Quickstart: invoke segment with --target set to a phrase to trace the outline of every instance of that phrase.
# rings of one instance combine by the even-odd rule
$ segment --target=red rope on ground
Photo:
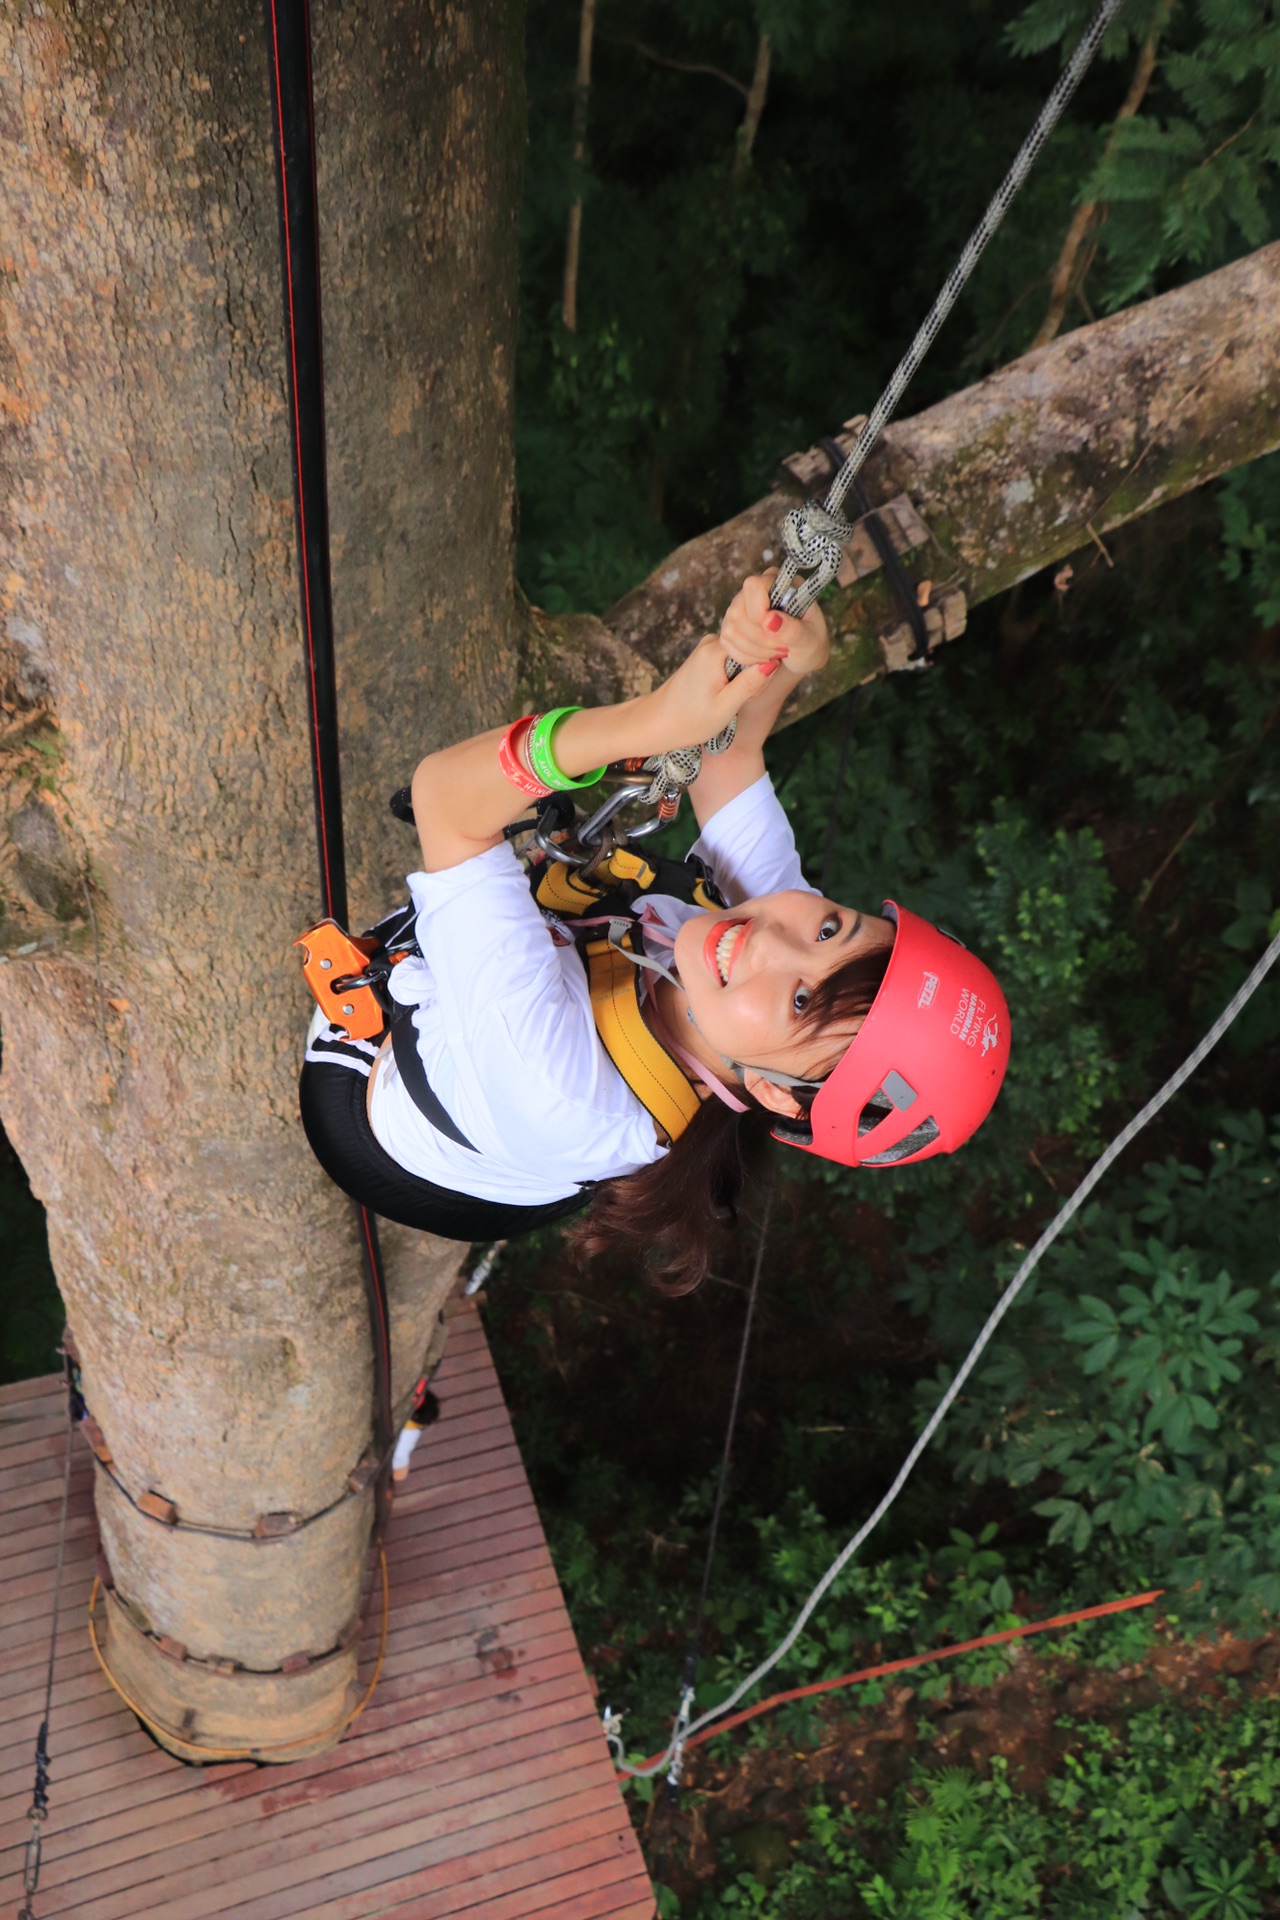
[[[1141,1594],[1042,1620],[867,1668],[843,1676],[784,1691],[702,1730],[685,1742],[688,1750],[782,1704],[935,1662],[983,1648],[1004,1643],[1035,1633],[1056,1629],[1151,1604],[1163,1596],[1165,1589],[1156,1589]],[[648,1765],[661,1756],[657,1752],[639,1764]],[[617,1776],[621,1781],[629,1777],[619,1770]]]

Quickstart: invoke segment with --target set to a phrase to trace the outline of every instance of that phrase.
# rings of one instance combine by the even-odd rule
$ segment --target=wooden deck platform
[[[477,1315],[460,1308],[438,1384],[443,1410],[397,1496],[388,1539],[392,1613],[385,1669],[370,1707],[333,1752],[281,1767],[231,1763],[192,1770],[156,1747],[105,1682],[88,1647],[85,1618],[96,1541],[89,1450],[76,1443],[51,1730],[51,1808],[35,1910],[40,1920],[198,1920],[234,1914],[245,1920],[360,1920],[379,1914],[414,1920],[481,1915],[484,1920],[651,1920],[655,1901],[608,1758],[595,1707]],[[56,1376],[0,1389],[0,1524],[3,1528],[0,1642],[0,1902],[11,1913],[20,1905],[34,1741],[43,1701],[65,1433],[62,1381]],[[375,1601],[366,1633],[362,1673],[372,1671],[379,1611]]]

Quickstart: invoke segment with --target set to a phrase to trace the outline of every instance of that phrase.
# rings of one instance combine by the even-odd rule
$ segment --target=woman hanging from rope
[[[573,1236],[582,1257],[626,1246],[647,1253],[668,1290],[687,1291],[703,1277],[717,1228],[732,1222],[738,1197],[762,1169],[770,1136],[849,1165],[894,1165],[958,1147],[985,1119],[1002,1082],[1010,1038],[1007,1008],[992,974],[957,942],[892,902],[876,915],[825,899],[803,879],[790,825],[765,770],[763,746],[790,690],[829,658],[827,623],[816,605],[798,621],[770,608],[771,573],[747,579],[722,623],[656,691],[616,705],[524,720],[427,756],[410,789],[423,869],[408,877],[416,944],[387,979],[397,1018],[383,1040],[354,1040],[316,1011],[300,1086],[304,1127],[320,1163],[343,1190],[382,1216],[458,1240],[495,1239],[591,1208]],[[737,716],[728,751],[706,757],[690,792],[700,832],[683,899],[655,889],[629,908],[634,939],[617,941],[616,895],[567,926],[563,914],[545,917],[504,832],[546,791],[588,785],[607,765],[709,740]],[[611,1029],[601,1011],[618,998],[589,978],[578,949],[587,938],[616,956],[641,1027]],[[697,904],[700,860],[727,906]]]

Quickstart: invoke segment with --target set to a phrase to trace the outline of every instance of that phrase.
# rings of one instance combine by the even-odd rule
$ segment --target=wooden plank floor
[[[41,1920],[200,1920],[229,1914],[252,1920],[361,1920],[384,1914],[403,1920],[526,1920],[652,1920],[654,1897],[610,1766],[595,1707],[476,1312],[460,1305],[438,1383],[443,1417],[422,1441],[408,1480],[398,1491],[388,1537],[391,1607],[387,1659],[373,1702],[333,1752],[285,1766],[223,1764],[192,1770],[156,1747],[101,1677],[87,1640],[85,1614],[96,1544],[90,1455],[77,1438],[51,1724],[51,1810],[35,1911]],[[43,1702],[66,1418],[60,1376],[0,1389],[0,1518],[4,1539],[0,1623],[0,1907],[20,1906],[34,1742]],[[380,1613],[375,1600],[366,1629],[361,1674],[372,1671]]]

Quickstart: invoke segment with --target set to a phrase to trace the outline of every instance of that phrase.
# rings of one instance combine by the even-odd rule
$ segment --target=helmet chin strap
[[[817,1091],[825,1083],[821,1080],[808,1079],[734,1060],[720,1052],[703,1032],[686,1000],[686,1017],[699,1034],[713,1050],[724,1066],[737,1078],[745,1084],[745,1076],[748,1071],[772,1084],[788,1090]]]

